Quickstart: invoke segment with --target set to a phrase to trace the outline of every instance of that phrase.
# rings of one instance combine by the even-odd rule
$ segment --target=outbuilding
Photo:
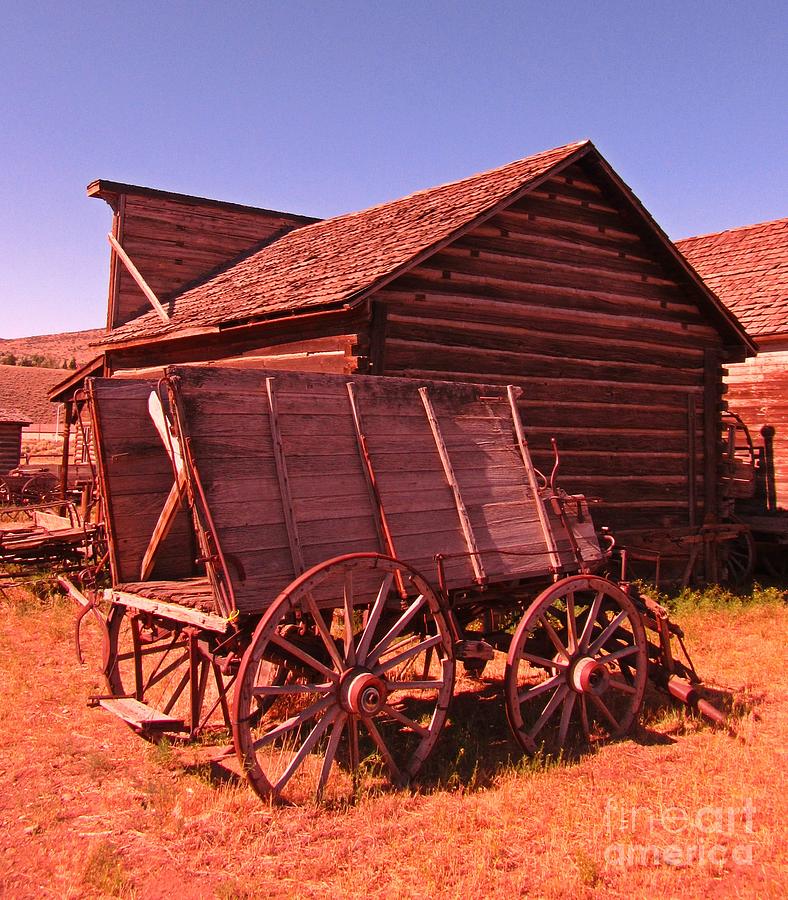
[[[788,217],[778,220],[741,227],[717,233],[688,238],[677,242],[679,248],[713,290],[742,323],[758,344],[759,354],[743,362],[730,365],[725,380],[729,408],[742,418],[755,440],[764,442],[768,501],[770,506],[788,507]]]
[[[324,220],[206,200],[101,180],[90,185],[87,193],[107,201],[113,210],[108,332],[103,344],[107,375],[155,375],[171,362],[372,374],[516,384],[522,388],[521,413],[537,465],[549,475],[553,467],[552,437],[561,451],[559,481],[567,490],[598,498],[594,521],[611,526],[625,541],[647,530],[693,529],[717,520],[723,365],[742,362],[756,349],[742,326],[693,269],[590,141],[581,141],[355,213]]]

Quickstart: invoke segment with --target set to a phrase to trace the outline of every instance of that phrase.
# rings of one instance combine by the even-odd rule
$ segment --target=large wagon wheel
[[[616,585],[600,577],[572,576],[556,583],[541,593],[526,612],[515,633],[508,654],[505,682],[507,716],[516,739],[528,754],[543,752],[552,755],[627,733],[642,704],[647,675],[647,643],[642,620],[632,600]]]
[[[229,726],[229,710],[226,698],[228,687],[218,665],[202,652],[197,629],[165,620],[115,604],[111,609],[108,618],[109,651],[105,667],[105,678],[112,698],[132,698],[145,704],[151,711],[151,721],[130,726],[148,740],[158,741],[164,732],[185,733],[193,738],[210,727]]]
[[[335,558],[308,570],[279,595],[261,620],[241,663],[233,709],[234,734],[239,761],[258,795],[284,802],[305,802],[311,798],[342,802],[352,799],[362,787],[371,790],[388,780],[400,784],[415,776],[435,744],[446,718],[455,672],[451,638],[442,604],[426,580],[409,566],[379,554],[364,553]],[[283,684],[280,667],[289,673]]]

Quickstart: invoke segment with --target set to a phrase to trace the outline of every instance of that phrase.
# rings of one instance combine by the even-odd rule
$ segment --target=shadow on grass
[[[531,757],[524,755],[511,733],[506,715],[502,681],[495,679],[484,679],[455,693],[450,704],[448,718],[435,748],[411,788],[422,793],[441,791],[475,792],[489,789],[505,774],[535,774],[557,767],[573,766],[594,755],[595,750],[584,747],[562,752],[560,756],[541,754]],[[687,731],[712,730],[717,726],[649,684],[642,712],[637,723],[628,734],[611,743],[630,740],[644,747],[676,744],[675,736]],[[245,780],[231,745],[186,747],[177,753],[180,770],[216,785],[235,785]],[[743,698],[729,691],[704,687],[699,690],[700,695],[728,716],[732,726],[743,715],[751,713],[759,701],[755,698]],[[407,714],[417,717],[417,711],[411,708]]]

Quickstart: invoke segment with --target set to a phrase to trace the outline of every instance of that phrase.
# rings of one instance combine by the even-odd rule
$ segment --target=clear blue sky
[[[674,239],[788,215],[788,3],[782,2],[638,2],[529,2],[337,2],[56,2],[7,0],[0,32],[0,338],[104,325],[111,211],[103,202],[85,198],[84,186],[97,177],[319,216],[339,214],[498,165],[573,140],[589,136]]]

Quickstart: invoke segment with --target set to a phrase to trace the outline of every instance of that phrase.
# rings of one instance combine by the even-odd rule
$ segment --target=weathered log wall
[[[372,360],[372,370],[392,375],[517,383],[524,389],[521,410],[538,467],[551,471],[550,437],[555,437],[561,449],[561,484],[602,500],[594,519],[621,532],[645,527],[682,526],[703,521],[704,503],[714,506],[717,454],[716,421],[721,391],[720,336],[693,299],[697,294],[643,228],[577,164],[425,261],[376,295],[376,303],[385,307],[385,341],[373,333],[370,343],[383,349]],[[704,424],[704,402],[712,408]],[[694,492],[688,482],[693,471]]]

